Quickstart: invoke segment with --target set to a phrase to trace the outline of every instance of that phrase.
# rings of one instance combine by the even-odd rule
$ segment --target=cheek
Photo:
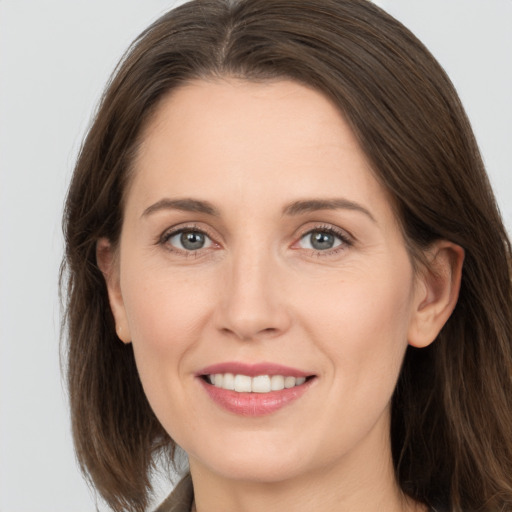
[[[121,282],[123,298],[132,339],[135,345],[143,345],[156,352],[162,354],[169,350],[173,351],[178,350],[199,327],[209,308],[211,308],[213,295],[204,284],[204,279],[189,279],[181,277],[179,272],[172,272],[168,269],[152,269],[134,272],[128,266],[125,280]]]
[[[317,288],[301,306],[303,311],[307,311],[308,329],[322,351],[328,354],[334,375],[345,380],[347,385],[354,389],[366,389],[369,384],[379,379],[388,382],[390,387],[394,387],[406,348],[413,300],[412,272],[406,264],[400,268],[397,264],[381,267],[379,271],[368,268],[362,271],[345,274],[343,279],[336,282],[326,282]]]
[[[325,377],[326,391],[323,404],[331,404],[330,408],[323,405],[311,416],[317,419],[322,417],[325,428],[317,433],[316,444],[323,447],[325,439],[330,439],[331,443],[324,454],[327,459],[333,454],[342,452],[363,438],[379,422],[385,418],[396,384],[407,345],[407,337],[412,299],[411,290],[411,276],[403,271],[391,274],[386,272],[378,273],[368,271],[355,277],[323,286],[316,290],[302,305],[303,311],[307,311],[309,338],[315,341],[316,347],[326,356]],[[387,432],[387,425],[381,432]],[[336,425],[334,431],[330,425]]]
[[[194,350],[195,345],[200,338],[200,334],[209,315],[213,299],[208,288],[180,278],[179,273],[175,273],[172,277],[168,271],[153,271],[138,273],[144,278],[137,278],[133,272],[127,271],[127,277],[122,285],[123,297],[138,371],[147,396],[155,411],[169,407],[168,402],[159,404],[168,394],[180,386],[188,369],[186,365],[187,355]]]

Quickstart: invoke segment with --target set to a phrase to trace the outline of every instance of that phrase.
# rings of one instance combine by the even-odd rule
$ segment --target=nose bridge
[[[272,249],[272,244],[260,241],[246,240],[233,247],[227,259],[225,283],[220,303],[219,320],[219,326],[223,331],[235,334],[238,338],[248,340],[260,336],[278,335],[289,327],[289,317],[283,295],[281,274],[277,255]]]

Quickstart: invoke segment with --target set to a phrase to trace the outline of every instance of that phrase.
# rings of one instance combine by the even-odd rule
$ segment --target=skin
[[[133,346],[140,377],[151,406],[170,436],[188,452],[198,511],[358,510],[421,510],[418,505],[403,497],[394,479],[389,440],[390,402],[407,345],[425,346],[432,342],[456,304],[463,254],[460,248],[441,241],[426,254],[434,270],[415,273],[388,196],[375,178],[347,123],[324,95],[293,82],[256,83],[227,79],[191,82],[166,97],[144,131],[127,196],[120,245],[114,249],[106,239],[98,242],[98,260],[107,281],[110,299],[120,338]],[[273,362],[304,370],[317,377],[302,398],[266,417],[242,417],[222,409],[208,397],[195,374],[205,366],[226,361]],[[204,248],[188,251],[168,232],[184,227],[208,234]],[[191,211],[162,206],[162,199],[191,199],[208,202],[217,212]],[[342,207],[290,212],[291,203],[308,200],[343,199]],[[311,245],[310,231],[336,230],[333,248],[315,250]]]

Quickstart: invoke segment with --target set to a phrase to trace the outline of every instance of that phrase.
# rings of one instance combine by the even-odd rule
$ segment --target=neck
[[[359,512],[363,510],[377,510],[381,512],[418,512],[427,510],[404,496],[395,480],[389,441],[385,452],[375,452],[373,443],[360,447],[352,453],[346,455],[342,461],[320,467],[306,473],[292,476],[288,479],[269,481],[252,481],[227,478],[205,467],[198,461],[190,457],[190,467],[195,493],[195,504],[197,512],[210,512],[214,510],[221,510],[225,512],[281,512],[286,509],[301,512],[316,510],[324,512]]]

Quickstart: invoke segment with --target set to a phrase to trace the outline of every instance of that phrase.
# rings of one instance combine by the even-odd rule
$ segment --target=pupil
[[[311,243],[312,247],[318,250],[323,250],[332,248],[334,244],[334,237],[332,234],[324,232],[316,232],[311,234]]]
[[[180,239],[181,243],[184,248],[190,250],[194,250],[201,249],[203,246],[205,241],[204,239],[204,235],[200,233],[194,232],[182,232]]]

